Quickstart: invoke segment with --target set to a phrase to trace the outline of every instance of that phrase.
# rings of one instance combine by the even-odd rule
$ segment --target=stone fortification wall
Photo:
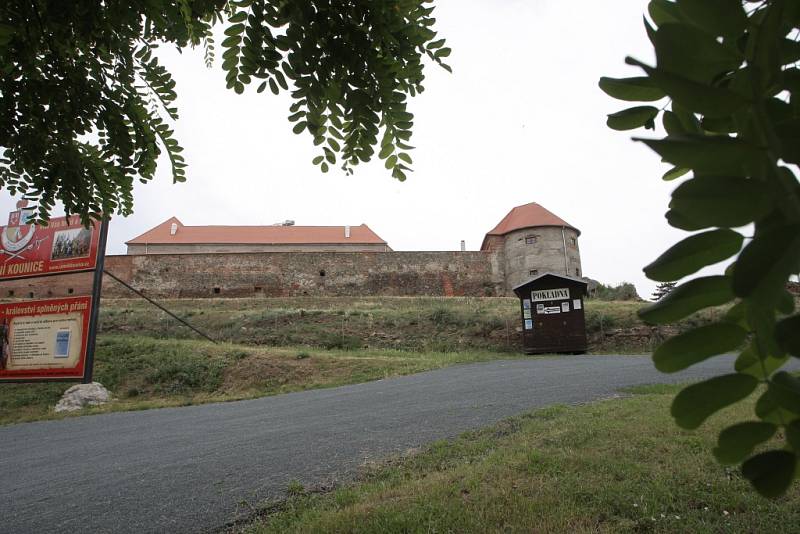
[[[175,254],[232,253],[275,252],[383,252],[392,250],[385,244],[379,244],[364,243],[360,244],[259,244],[127,244],[127,254],[132,255],[159,254]]]
[[[140,255],[110,256],[106,257],[106,270],[149,295],[162,298],[201,297],[271,297],[315,295],[322,296],[404,296],[421,295],[444,296],[492,296],[505,294],[503,272],[496,255],[484,252],[311,252],[307,253],[263,253]],[[42,298],[89,293],[91,288],[91,273],[4,282],[0,286],[0,298]],[[110,297],[129,297],[134,295],[113,280],[105,276],[103,294]]]
[[[562,227],[536,227],[514,231],[505,235],[503,252],[502,256],[507,287],[512,288],[526,281],[537,274],[548,272],[559,274],[566,274],[570,276],[582,277],[583,273],[578,246],[578,235],[576,231],[570,228],[565,228],[562,236]],[[565,243],[566,245],[566,263],[565,260]]]

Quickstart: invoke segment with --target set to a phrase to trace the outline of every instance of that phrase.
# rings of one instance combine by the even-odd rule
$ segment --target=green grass
[[[348,297],[317,298],[178,299],[162,301],[168,308],[218,339],[238,344],[276,346],[307,346],[323,348],[372,348],[442,352],[473,350],[500,352],[519,352],[521,319],[517,298],[421,297],[352,298]],[[673,330],[643,325],[635,313],[647,303],[630,301],[616,302],[588,300],[585,307],[587,331],[592,353],[616,352],[631,353],[649,351]],[[171,339],[194,339],[197,335],[145,301],[129,299],[110,299],[104,301],[101,311],[101,332],[117,334],[132,334]],[[708,322],[720,314],[720,310],[711,310],[692,317],[678,325],[677,330]]]
[[[248,533],[297,532],[794,532],[800,522],[800,492],[796,486],[783,498],[772,502],[756,495],[735,468],[720,467],[709,453],[721,428],[751,415],[753,403],[736,406],[710,419],[698,432],[677,430],[667,411],[677,386],[652,386],[629,398],[609,400],[581,406],[555,406],[504,421],[492,427],[433,444],[420,453],[365,470],[358,481],[326,493],[308,493],[299,481],[292,484],[285,501],[265,504],[259,519],[240,528]]]
[[[110,389],[114,400],[105,406],[84,409],[81,414],[175,406],[250,398],[301,390],[350,384],[435,369],[455,364],[489,360],[501,357],[498,353],[469,350],[457,352],[407,351],[385,349],[269,347],[182,339],[158,339],[141,336],[104,334],[98,338],[94,379]],[[54,414],[53,407],[70,383],[33,383],[29,384],[0,384],[0,424],[4,424],[65,416]]]

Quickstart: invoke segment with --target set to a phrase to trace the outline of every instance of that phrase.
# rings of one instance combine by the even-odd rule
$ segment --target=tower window
[[[576,276],[580,276],[580,272],[578,268],[575,269],[575,274]]]
[[[537,269],[533,269],[529,271],[529,275],[531,276],[535,276],[538,275],[538,271]]]
[[[221,291],[219,287],[214,287],[213,289],[213,293],[216,294],[220,294]]]
[[[537,241],[537,237],[533,235],[529,235],[525,237],[525,243],[528,244],[535,244]]]
[[[570,244],[574,247],[578,246],[577,245],[577,239],[575,237],[571,237],[570,240]]]
[[[319,276],[321,277],[325,277],[326,275],[326,274],[325,270],[320,270],[319,272]]]

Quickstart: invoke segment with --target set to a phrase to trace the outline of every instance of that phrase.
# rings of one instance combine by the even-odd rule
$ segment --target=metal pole
[[[94,355],[96,342],[97,324],[99,313],[106,246],[109,220],[107,216],[101,221],[96,263],[93,278],[92,303],[90,312],[89,329],[87,340],[87,344],[83,383],[86,384],[92,383],[93,379],[93,375]]]
[[[189,328],[206,339],[216,344],[218,343],[217,341],[184,320],[177,316],[161,305],[138,290],[128,284],[108,271],[104,271],[104,273],[125,287],[150,303],[163,311],[173,318]]]
[[[565,266],[565,275],[569,276],[568,260],[566,243],[565,236],[565,227],[562,226],[562,238],[564,254]]]

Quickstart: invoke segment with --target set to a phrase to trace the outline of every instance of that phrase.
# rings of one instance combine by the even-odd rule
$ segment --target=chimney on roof
[[[346,225],[345,228],[345,238],[350,238],[350,225]]]
[[[290,220],[286,219],[283,223],[282,222],[283,226],[293,226],[295,225],[295,221],[294,220]]]
[[[170,235],[174,236],[177,232],[178,227],[177,223],[173,222],[171,225],[170,230]]]
[[[460,243],[460,250],[463,252],[467,251],[466,250],[465,240],[461,240]]]

